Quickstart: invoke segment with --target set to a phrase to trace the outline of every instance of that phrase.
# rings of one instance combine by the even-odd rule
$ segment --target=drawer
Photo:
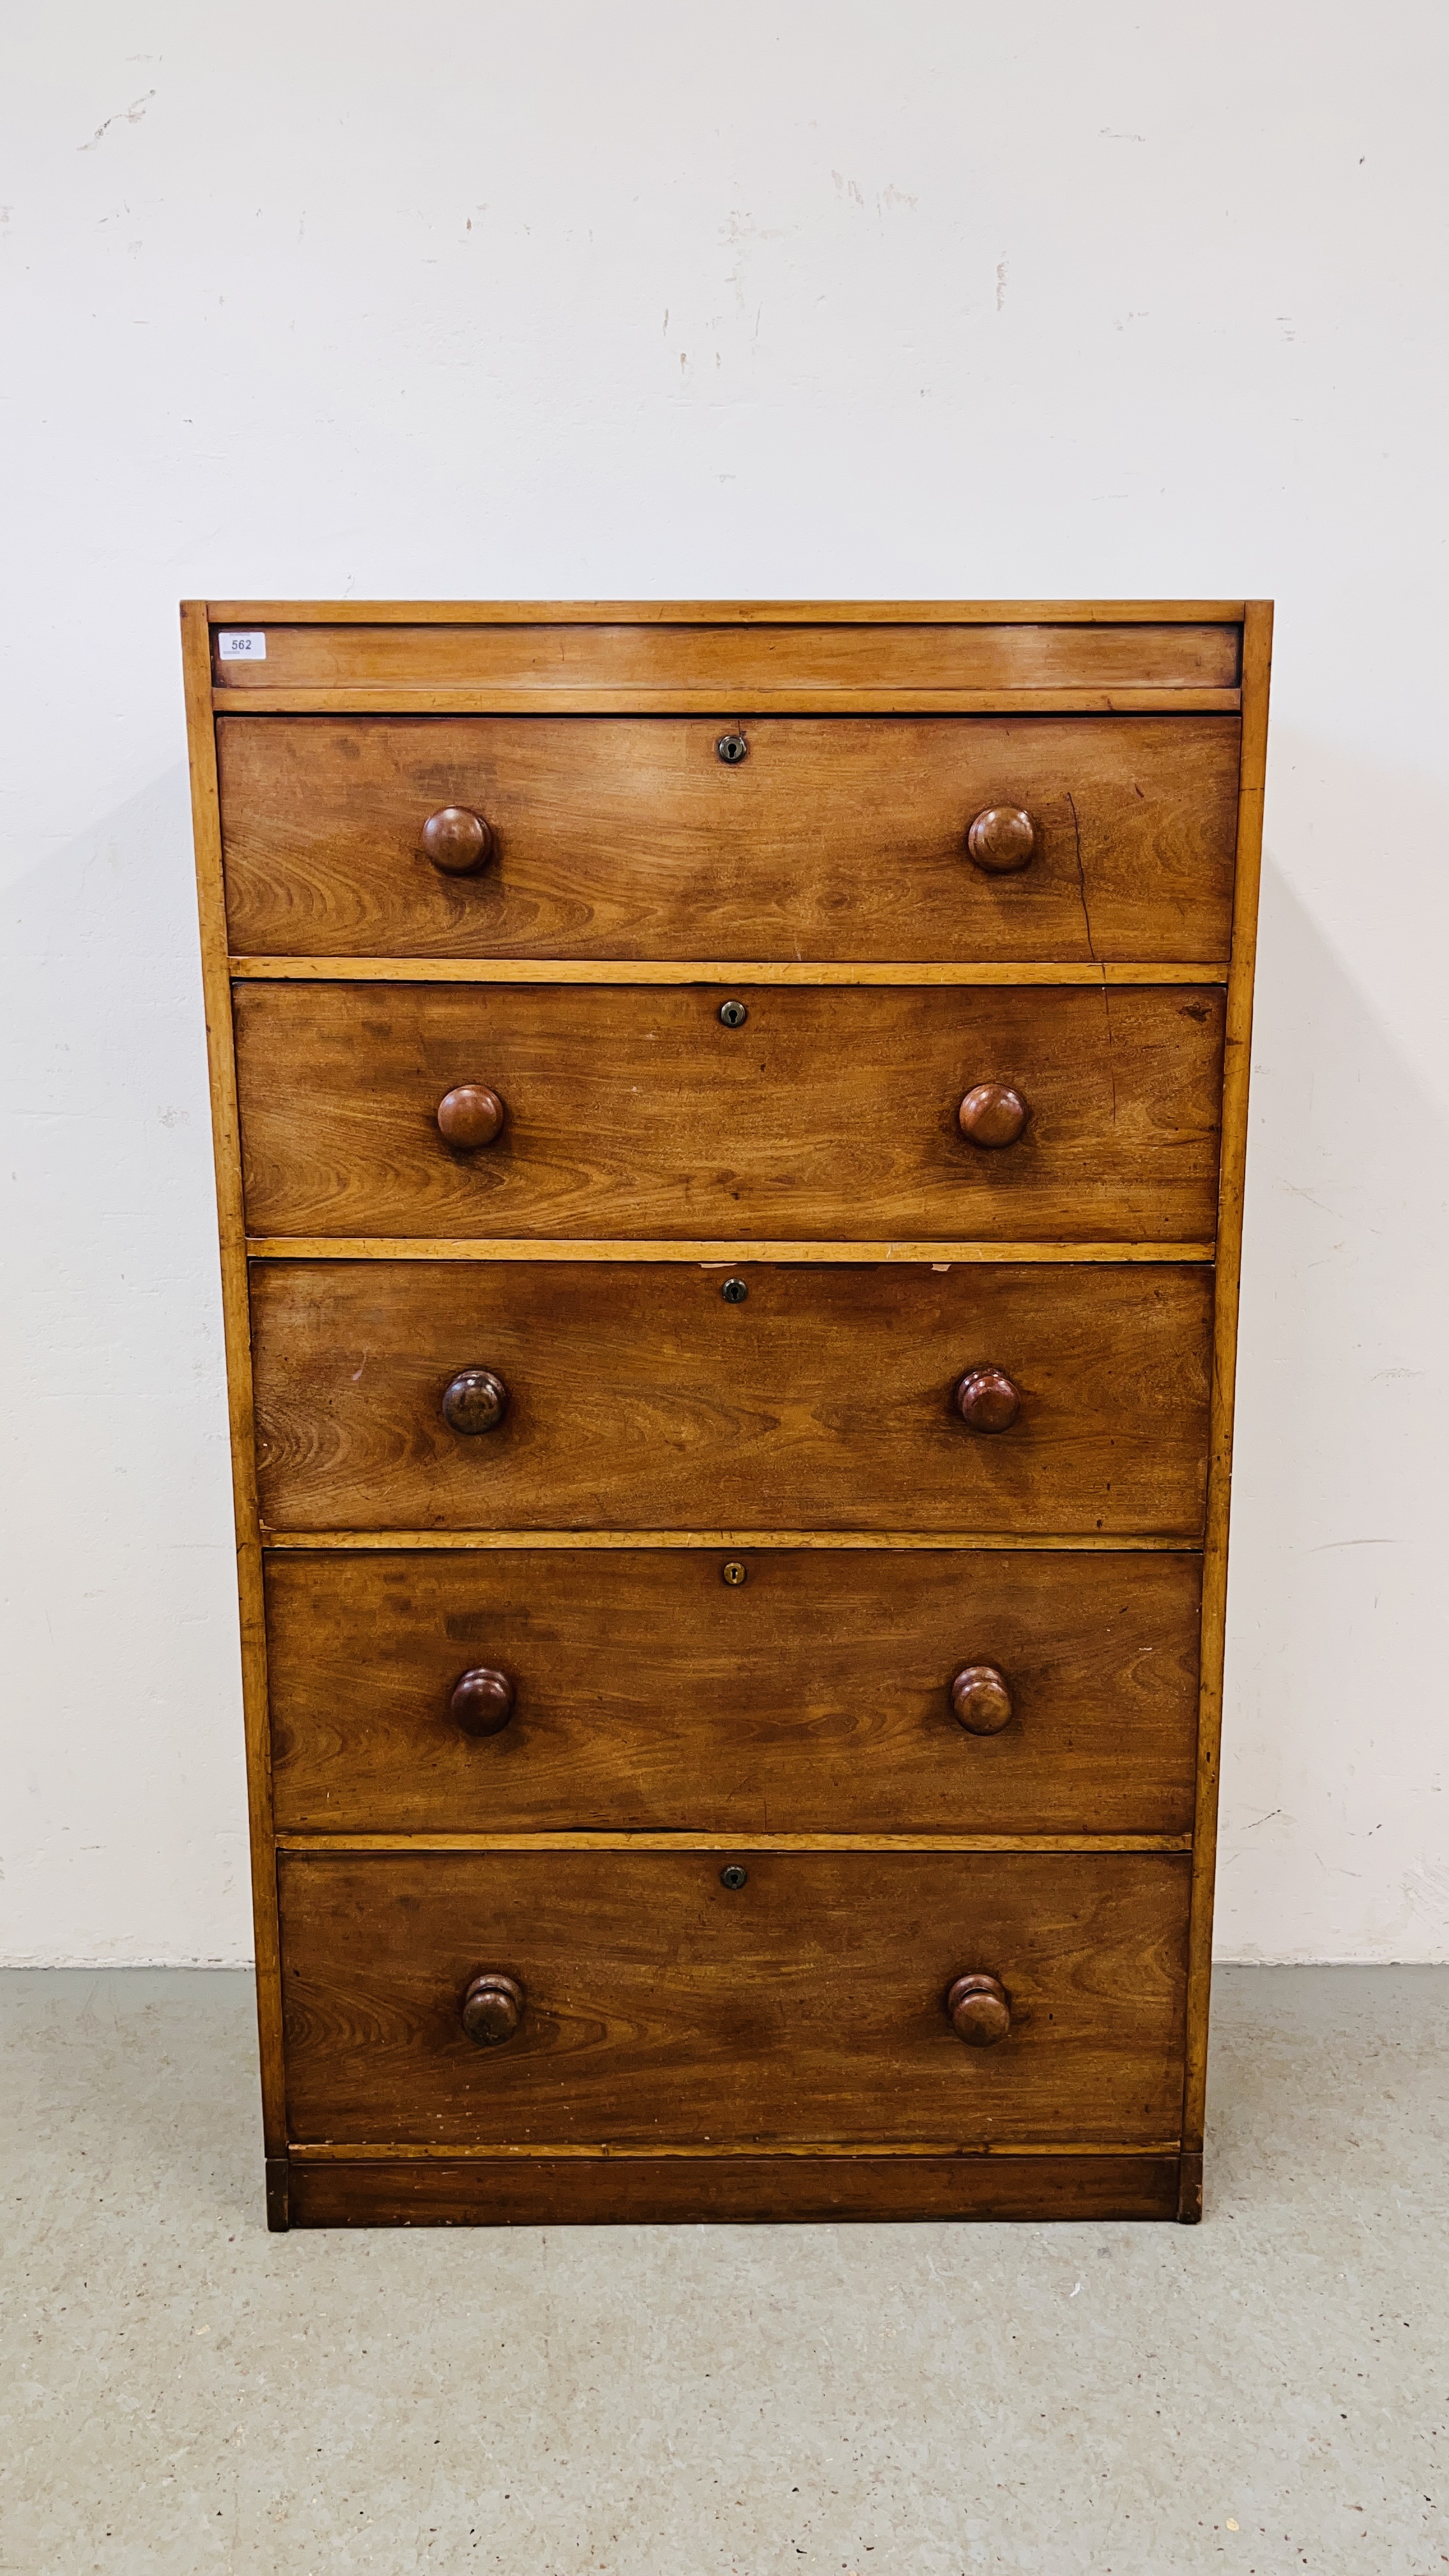
[[[1059,988],[503,987],[240,982],[234,998],[247,1223],[263,1236],[777,1238],[888,1237],[1211,1241],[1215,1225],[1224,995],[1219,987]],[[1013,1092],[1026,1120],[1014,1142],[983,1146],[962,1131],[961,1103],[985,1084]],[[503,1107],[503,1126],[483,1143],[444,1140],[462,1086],[490,1090]],[[720,1021],[727,999],[747,1009],[739,1027]]]
[[[252,1265],[252,1322],[261,1512],[272,1529],[823,1529],[1200,1535],[1205,1495],[1212,1281],[1207,1265],[740,1266],[652,1263],[327,1261],[256,1261]],[[957,1404],[963,1378],[994,1365],[1019,1391],[1018,1419],[994,1433],[968,1429]],[[501,1423],[475,1435],[450,1427],[443,1400],[466,1372],[491,1372],[508,1399]]]
[[[744,724],[749,756],[727,766],[715,746],[739,715],[727,706],[718,718],[223,716],[216,724],[230,943],[236,953],[265,955],[870,961],[1222,961],[1229,954],[1240,730],[1237,716],[766,718]],[[475,875],[443,875],[419,848],[426,818],[449,805],[479,812],[492,834],[492,857]],[[1028,812],[1036,839],[1028,864],[1010,875],[985,874],[967,859],[967,831],[978,813],[1005,805]]]
[[[582,621],[504,616],[482,624],[465,617],[429,623],[267,619],[263,657],[226,657],[214,636],[212,680],[234,693],[300,689],[646,692],[680,703],[755,705],[761,692],[833,693],[1054,689],[1087,691],[1236,689],[1242,677],[1238,622],[1129,619],[1104,624],[1051,618],[1004,622],[953,617],[877,620],[865,609],[826,624],[766,613],[736,624],[715,622],[712,607],[683,619],[630,609]]]
[[[1159,2143],[1179,2136],[1190,1856],[1182,1852],[757,1852],[741,1850],[367,1853],[280,1856],[288,2122],[294,2141],[732,2146],[790,2143]],[[962,2045],[946,2014],[946,1995],[963,1972],[998,1978],[1012,2025],[996,2045]],[[522,1996],[516,2036],[480,2046],[461,2027],[464,1996],[478,1975],[509,1977]],[[722,1866],[747,1872],[743,1888],[722,1887]]]
[[[279,1868],[289,2130],[294,2142],[730,2146],[838,2140],[864,2144],[1077,2142],[1142,2146],[1177,2139],[1181,2110],[1189,1858],[1184,1854],[758,1851],[723,1849],[281,1855]],[[994,2045],[964,2045],[947,2017],[946,1996],[963,1973],[998,1980],[1010,2026]],[[477,1976],[507,1977],[519,1995],[516,2033],[486,2046],[466,2035],[461,2008]],[[742,1888],[722,1884],[721,1866],[747,1873]]]
[[[275,1814],[282,1831],[398,1831],[690,1828],[732,1831],[1187,1832],[1193,1821],[1200,1561],[1172,1553],[757,1551],[633,1550],[271,1555],[266,1576]],[[460,1724],[452,1694],[469,1672],[502,1673],[514,1696],[486,1707],[487,1735]],[[1005,1697],[978,1682],[961,1693],[970,1730],[955,1717],[950,1686],[961,1671],[999,1673]]]

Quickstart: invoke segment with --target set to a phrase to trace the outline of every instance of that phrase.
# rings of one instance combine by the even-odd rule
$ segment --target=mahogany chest
[[[1241,1202],[1271,620],[1266,603],[388,605],[207,602],[182,608],[230,1382],[269,2212],[287,2224],[905,2217],[1196,2217],[1199,2212]]]

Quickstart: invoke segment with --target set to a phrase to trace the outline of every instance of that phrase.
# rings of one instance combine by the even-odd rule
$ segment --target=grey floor
[[[21,2575],[501,2571],[507,2576],[908,2576],[1171,2576],[1200,2569],[1436,2576],[1449,2565],[1446,2387],[1446,1970],[1228,1970],[1219,1976],[1208,2219],[1201,2228],[936,2226],[265,2235],[261,2219],[249,1980],[226,1972],[33,1972],[0,1978],[6,2065],[6,2283],[0,2321],[0,2570]]]

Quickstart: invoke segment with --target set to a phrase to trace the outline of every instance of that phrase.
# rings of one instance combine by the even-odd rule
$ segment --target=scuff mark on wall
[[[81,153],[94,150],[112,126],[119,122],[125,122],[133,125],[140,122],[157,93],[154,87],[123,111],[117,111],[97,128],[89,141],[77,148]]]

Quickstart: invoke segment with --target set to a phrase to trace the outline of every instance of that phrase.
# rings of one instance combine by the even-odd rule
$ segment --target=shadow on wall
[[[1445,1480],[1444,1280],[1449,1270],[1449,1117],[1411,1061],[1414,1026],[1390,1026],[1280,869],[1264,863],[1240,1347],[1217,1950],[1225,1959],[1449,1959],[1449,1865],[1445,1856]],[[1404,810],[1405,783],[1288,737],[1275,743],[1275,760],[1290,773],[1270,819],[1313,868],[1321,814],[1324,866],[1342,867],[1357,847],[1374,852],[1376,917],[1401,909],[1406,943],[1433,935],[1432,914],[1411,923],[1438,846],[1449,851],[1449,823],[1419,807],[1412,846],[1383,843],[1382,815]]]
[[[239,1961],[250,1956],[233,1555],[207,1082],[186,770],[175,765],[76,841],[46,853],[6,890],[5,1170],[16,1262],[4,1363],[15,1461],[4,1480],[11,1687],[31,1718],[8,1795],[0,1954],[14,1961]]]

